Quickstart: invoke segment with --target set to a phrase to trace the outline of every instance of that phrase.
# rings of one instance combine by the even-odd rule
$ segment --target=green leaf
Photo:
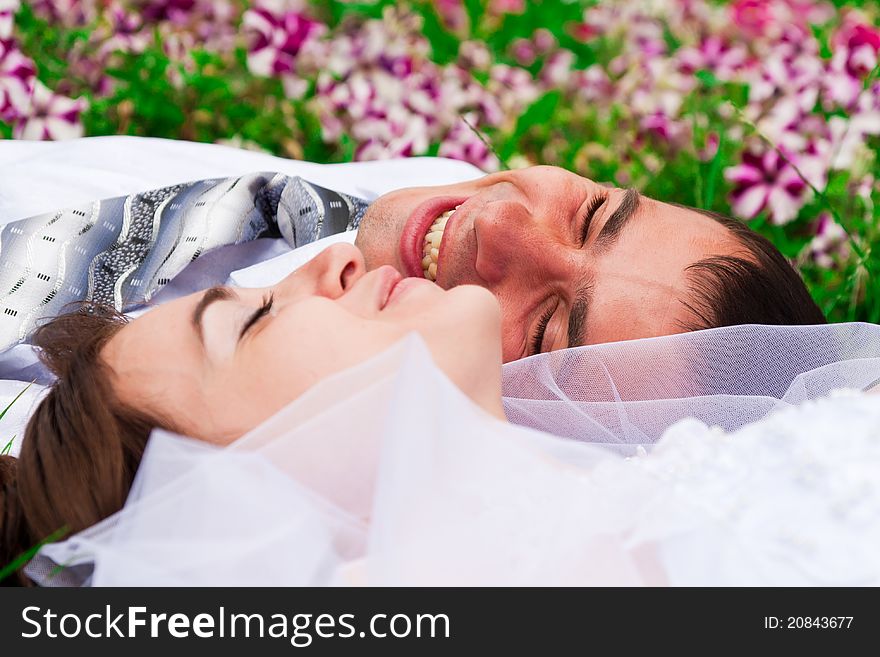
[[[438,64],[443,65],[453,62],[457,58],[459,49],[459,40],[447,31],[433,5],[430,5],[419,9],[423,19],[423,34],[430,43],[433,55],[432,60]]]
[[[26,551],[4,567],[0,568],[0,583],[29,562],[33,558],[43,545],[57,541],[64,537],[68,532],[67,527],[62,527],[40,542]]]
[[[0,413],[0,420],[2,420],[5,415],[18,400],[31,386],[33,382],[27,384],[16,396]]]
[[[561,91],[554,90],[546,93],[529,106],[519,118],[512,136],[505,144],[500,154],[502,160],[507,160],[514,152],[523,136],[534,126],[543,126],[549,123],[555,112],[561,98]]]
[[[725,135],[722,130],[719,134],[719,142],[717,150],[710,164],[705,183],[705,208],[711,210],[714,206],[717,184],[721,177],[722,162],[724,161]]]
[[[464,6],[470,22],[470,31],[471,35],[475,36],[480,34],[480,24],[485,11],[484,3],[483,0],[464,0]]]
[[[13,436],[4,447],[0,452],[0,456],[4,456],[10,454],[13,445],[16,437],[14,434]]]
[[[699,70],[694,73],[694,75],[706,88],[711,89],[720,85],[721,83],[715,75],[710,70]]]

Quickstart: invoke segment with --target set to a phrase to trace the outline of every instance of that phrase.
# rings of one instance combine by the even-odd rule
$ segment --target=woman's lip
[[[441,214],[465,202],[466,197],[443,196],[430,199],[417,206],[405,224],[401,233],[399,248],[402,266],[406,275],[412,277],[424,277],[422,265],[424,237],[428,229]]]
[[[375,276],[379,278],[377,288],[378,304],[379,310],[384,309],[391,299],[395,288],[403,278],[401,274],[392,266],[388,265],[384,265],[375,270]]]
[[[385,308],[395,302],[404,294],[408,291],[416,287],[423,285],[434,285],[428,279],[421,277],[408,277],[406,278],[401,278],[393,287],[385,303]]]

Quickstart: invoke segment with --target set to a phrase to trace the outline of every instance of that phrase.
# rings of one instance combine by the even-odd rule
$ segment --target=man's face
[[[497,173],[469,182],[444,186],[402,189],[380,197],[371,205],[361,225],[356,243],[364,253],[368,270],[388,263],[408,276],[421,276],[432,257],[425,258],[425,237],[439,216],[458,206],[443,231],[436,257],[436,283],[446,289],[463,284],[476,284],[493,291],[502,306],[503,354],[505,362],[565,347],[680,333],[694,319],[686,304],[693,300],[686,276],[687,267],[709,256],[741,254],[742,249],[722,226],[705,215],[643,197],[630,190],[609,188],[557,167],[534,167]]]

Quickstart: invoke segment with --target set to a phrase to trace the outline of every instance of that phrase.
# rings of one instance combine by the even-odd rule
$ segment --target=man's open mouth
[[[423,243],[423,249],[422,268],[424,277],[432,281],[436,281],[437,275],[437,265],[439,258],[439,252],[440,246],[447,223],[455,212],[460,206],[457,205],[454,209],[443,212],[428,229],[425,235]]]

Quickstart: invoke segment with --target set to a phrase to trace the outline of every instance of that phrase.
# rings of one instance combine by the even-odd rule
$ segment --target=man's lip
[[[412,277],[424,277],[422,265],[424,236],[429,228],[440,215],[463,203],[468,197],[461,197],[444,196],[430,199],[417,206],[405,224],[401,233],[399,248],[402,266],[406,275]]]

